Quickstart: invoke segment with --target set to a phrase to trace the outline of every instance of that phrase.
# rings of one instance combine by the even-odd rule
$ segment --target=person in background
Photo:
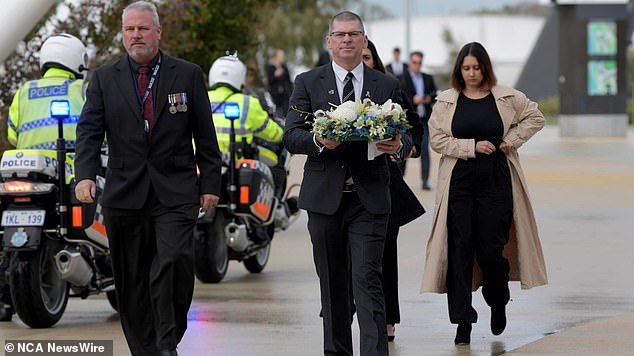
[[[444,91],[439,95],[429,122],[431,147],[442,156],[440,161],[436,209],[427,248],[422,287],[423,292],[447,293],[450,322],[458,325],[454,342],[458,345],[469,344],[472,325],[479,318],[472,304],[472,289],[482,285],[482,294],[491,311],[490,327],[493,335],[500,335],[506,328],[506,306],[510,298],[508,283],[510,279],[519,280],[524,289],[546,284],[547,276],[536,224],[517,150],[544,126],[544,117],[536,105],[518,90],[498,85],[489,56],[481,43],[473,42],[463,46],[456,58],[451,77],[451,89]]]
[[[289,71],[285,61],[285,52],[281,49],[275,49],[271,58],[271,61],[267,67],[267,77],[269,86],[269,90],[276,106],[276,115],[280,117],[285,117],[288,111],[289,104],[289,100],[292,90],[292,85]]]
[[[415,194],[411,190],[403,178],[403,174],[398,165],[397,160],[391,159],[388,163],[390,171],[390,180],[391,212],[389,218],[382,261],[383,281],[383,290],[385,298],[388,341],[393,341],[395,337],[395,324],[400,323],[400,312],[398,292],[398,266],[397,239],[400,227],[423,215],[425,211]],[[416,152],[420,153],[420,148],[415,149],[416,142],[420,142],[423,132],[423,128],[420,119],[407,100],[403,99],[408,121],[411,126],[410,131],[412,135],[414,144],[411,148],[412,154],[405,158],[416,157]],[[386,74],[385,69],[374,44],[369,39],[367,48],[363,49],[362,57],[365,64],[369,67]]]
[[[10,144],[18,149],[42,149],[55,150],[57,146],[58,130],[57,121],[50,118],[50,100],[69,100],[71,115],[64,123],[63,131],[67,149],[75,149],[76,123],[85,101],[85,83],[83,79],[83,72],[87,70],[87,52],[83,43],[77,37],[63,33],[52,36],[45,40],[40,50],[40,66],[42,78],[24,83],[15,94],[10,107],[7,123],[7,138]],[[10,288],[7,280],[6,271],[9,265],[8,254],[4,253],[0,260],[0,321],[10,321],[14,312],[10,294]]]
[[[317,67],[330,63],[331,59],[331,55],[329,50],[327,49],[323,49],[323,50],[319,52],[318,58],[316,62],[314,67]]]
[[[349,11],[342,11],[331,19],[327,43],[332,52],[332,63],[311,70],[297,76],[286,122],[283,142],[290,153],[307,155],[298,206],[308,212],[308,228],[313,246],[313,255],[320,286],[324,336],[324,355],[352,355],[352,294],[359,324],[361,355],[388,355],[388,350],[381,266],[382,254],[390,209],[389,172],[387,155],[397,155],[402,159],[406,140],[411,146],[411,136],[398,134],[391,139],[377,143],[377,149],[384,153],[373,160],[367,160],[368,142],[342,142],[310,133],[312,116],[304,114],[331,108],[329,102],[335,104],[365,98],[381,104],[389,99],[397,103],[401,103],[397,80],[363,65],[361,54],[367,43],[362,20],[358,15]]]
[[[432,104],[435,100],[437,89],[434,80],[432,76],[421,71],[424,54],[419,51],[415,51],[410,54],[410,61],[409,70],[405,71],[401,77],[402,85],[407,97],[416,109],[423,123],[424,128],[424,132],[421,144],[421,168],[422,190],[430,190],[429,179],[430,164],[429,137],[427,125],[428,120],[432,112]],[[405,172],[405,164],[403,164],[401,169]]]
[[[20,87],[14,96],[10,109],[7,125],[7,138],[10,144],[19,149],[56,149],[56,141],[58,137],[57,121],[50,118],[50,100],[69,100],[72,115],[64,123],[64,137],[68,149],[74,149],[76,135],[75,131],[78,118],[85,101],[85,86],[83,72],[87,70],[87,52],[83,43],[77,37],[63,33],[49,37],[43,44],[40,50],[40,68],[42,72],[42,79],[27,82]]]
[[[275,195],[284,209],[276,209],[276,214],[290,214],[291,210],[282,199],[286,185],[286,171],[281,156],[283,148],[282,142],[283,128],[263,108],[258,97],[243,94],[247,72],[247,68],[241,60],[235,55],[228,55],[216,59],[210,68],[209,75],[209,97],[214,125],[220,150],[224,154],[228,155],[230,151],[230,131],[231,121],[224,116],[224,103],[236,103],[240,108],[240,119],[234,122],[237,144],[243,142],[250,146],[256,138],[261,139],[258,149],[258,159],[270,167],[275,183]],[[277,219],[289,218],[281,216]]]
[[[408,69],[408,63],[401,61],[401,52],[399,47],[394,47],[392,54],[393,54],[393,61],[386,66],[387,72],[391,73],[399,79]]]
[[[159,48],[162,32],[155,4],[145,1],[137,1],[127,6],[122,13],[122,39],[127,55],[115,62],[101,67],[95,71],[87,90],[86,101],[77,126],[77,155],[75,163],[77,182],[75,193],[78,200],[85,203],[93,203],[96,191],[95,178],[100,162],[100,147],[106,135],[109,147],[108,168],[102,201],[105,224],[111,250],[118,308],[123,331],[132,355],[173,356],[187,328],[187,314],[193,297],[194,283],[193,234],[199,211],[206,211],[216,206],[219,199],[221,179],[221,156],[216,139],[204,77],[199,66],[165,54]],[[194,152],[192,137],[196,147]]]

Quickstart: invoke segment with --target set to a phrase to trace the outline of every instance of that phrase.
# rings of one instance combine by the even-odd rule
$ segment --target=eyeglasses
[[[358,38],[364,35],[364,31],[354,31],[346,32],[334,31],[330,33],[330,37],[331,36],[337,39],[344,39],[347,35],[354,39]]]
[[[421,61],[411,61],[410,60],[411,64],[418,65],[422,63]]]

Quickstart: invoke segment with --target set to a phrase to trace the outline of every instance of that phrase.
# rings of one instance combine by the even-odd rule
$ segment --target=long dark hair
[[[465,56],[472,56],[476,58],[483,76],[482,85],[490,89],[497,84],[497,79],[494,73],[490,59],[488,54],[484,47],[479,42],[472,42],[463,46],[458,55],[452,71],[451,82],[451,86],[456,90],[461,92],[466,86],[465,81],[462,75],[461,69]]]
[[[372,42],[372,41],[368,40],[368,43],[367,48],[370,50],[371,54],[374,64],[374,69],[383,72],[381,73],[386,73],[386,70],[384,65],[378,54],[377,50],[375,46]]]

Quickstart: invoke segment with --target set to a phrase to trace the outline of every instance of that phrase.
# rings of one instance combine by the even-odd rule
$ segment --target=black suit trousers
[[[395,324],[400,323],[400,312],[398,286],[398,265],[397,240],[400,227],[395,224],[389,224],[387,231],[382,262],[383,288],[385,300],[386,312],[386,324]]]
[[[198,211],[198,205],[186,205],[174,207],[163,206],[151,188],[143,208],[131,210],[106,208],[104,214],[113,262],[116,292],[122,327],[132,355],[154,355],[165,349],[175,349],[182,338],[187,327],[187,314],[192,300],[194,286],[193,233]]]
[[[429,182],[429,177],[431,164],[430,157],[430,145],[429,141],[430,141],[427,123],[427,119],[423,120],[424,130],[420,144],[420,156],[421,174],[421,178],[423,185],[427,185]],[[407,160],[404,160],[400,162],[399,161],[398,165],[402,173],[405,174]]]
[[[320,283],[324,336],[324,355],[352,355],[351,308],[352,302],[349,297],[353,295],[360,331],[361,355],[388,355],[384,298],[382,286],[381,264],[388,219],[388,214],[371,214],[362,205],[356,193],[344,193],[340,207],[335,214],[330,215],[308,212],[308,226],[313,246],[313,257]]]

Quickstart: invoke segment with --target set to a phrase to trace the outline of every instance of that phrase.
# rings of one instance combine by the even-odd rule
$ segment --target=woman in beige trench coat
[[[459,160],[467,160],[476,158],[476,153],[489,155],[498,150],[503,151],[507,159],[510,175],[512,198],[512,218],[509,229],[508,240],[504,246],[503,256],[508,260],[509,268],[508,279],[512,281],[520,281],[523,290],[547,283],[546,270],[536,224],[517,150],[544,125],[544,119],[536,104],[528,99],[524,94],[514,89],[497,85],[486,49],[476,42],[464,46],[457,58],[452,77],[453,88],[443,92],[438,96],[429,123],[431,148],[442,155],[439,165],[438,187],[432,229],[427,245],[426,256],[421,292],[447,293],[448,249],[448,202],[453,170]],[[487,141],[477,141],[473,139],[455,138],[452,134],[452,124],[461,92],[467,96],[479,91],[483,93],[477,97],[481,99],[491,94],[502,121],[502,140],[497,148]],[[506,324],[506,317],[504,307],[496,313],[492,307],[492,332],[497,335],[503,331]],[[470,342],[471,323],[465,324],[459,323],[455,344],[466,344]],[[474,292],[482,284],[482,275],[476,259],[474,259],[473,276],[471,287]],[[477,314],[472,308],[476,321]]]

